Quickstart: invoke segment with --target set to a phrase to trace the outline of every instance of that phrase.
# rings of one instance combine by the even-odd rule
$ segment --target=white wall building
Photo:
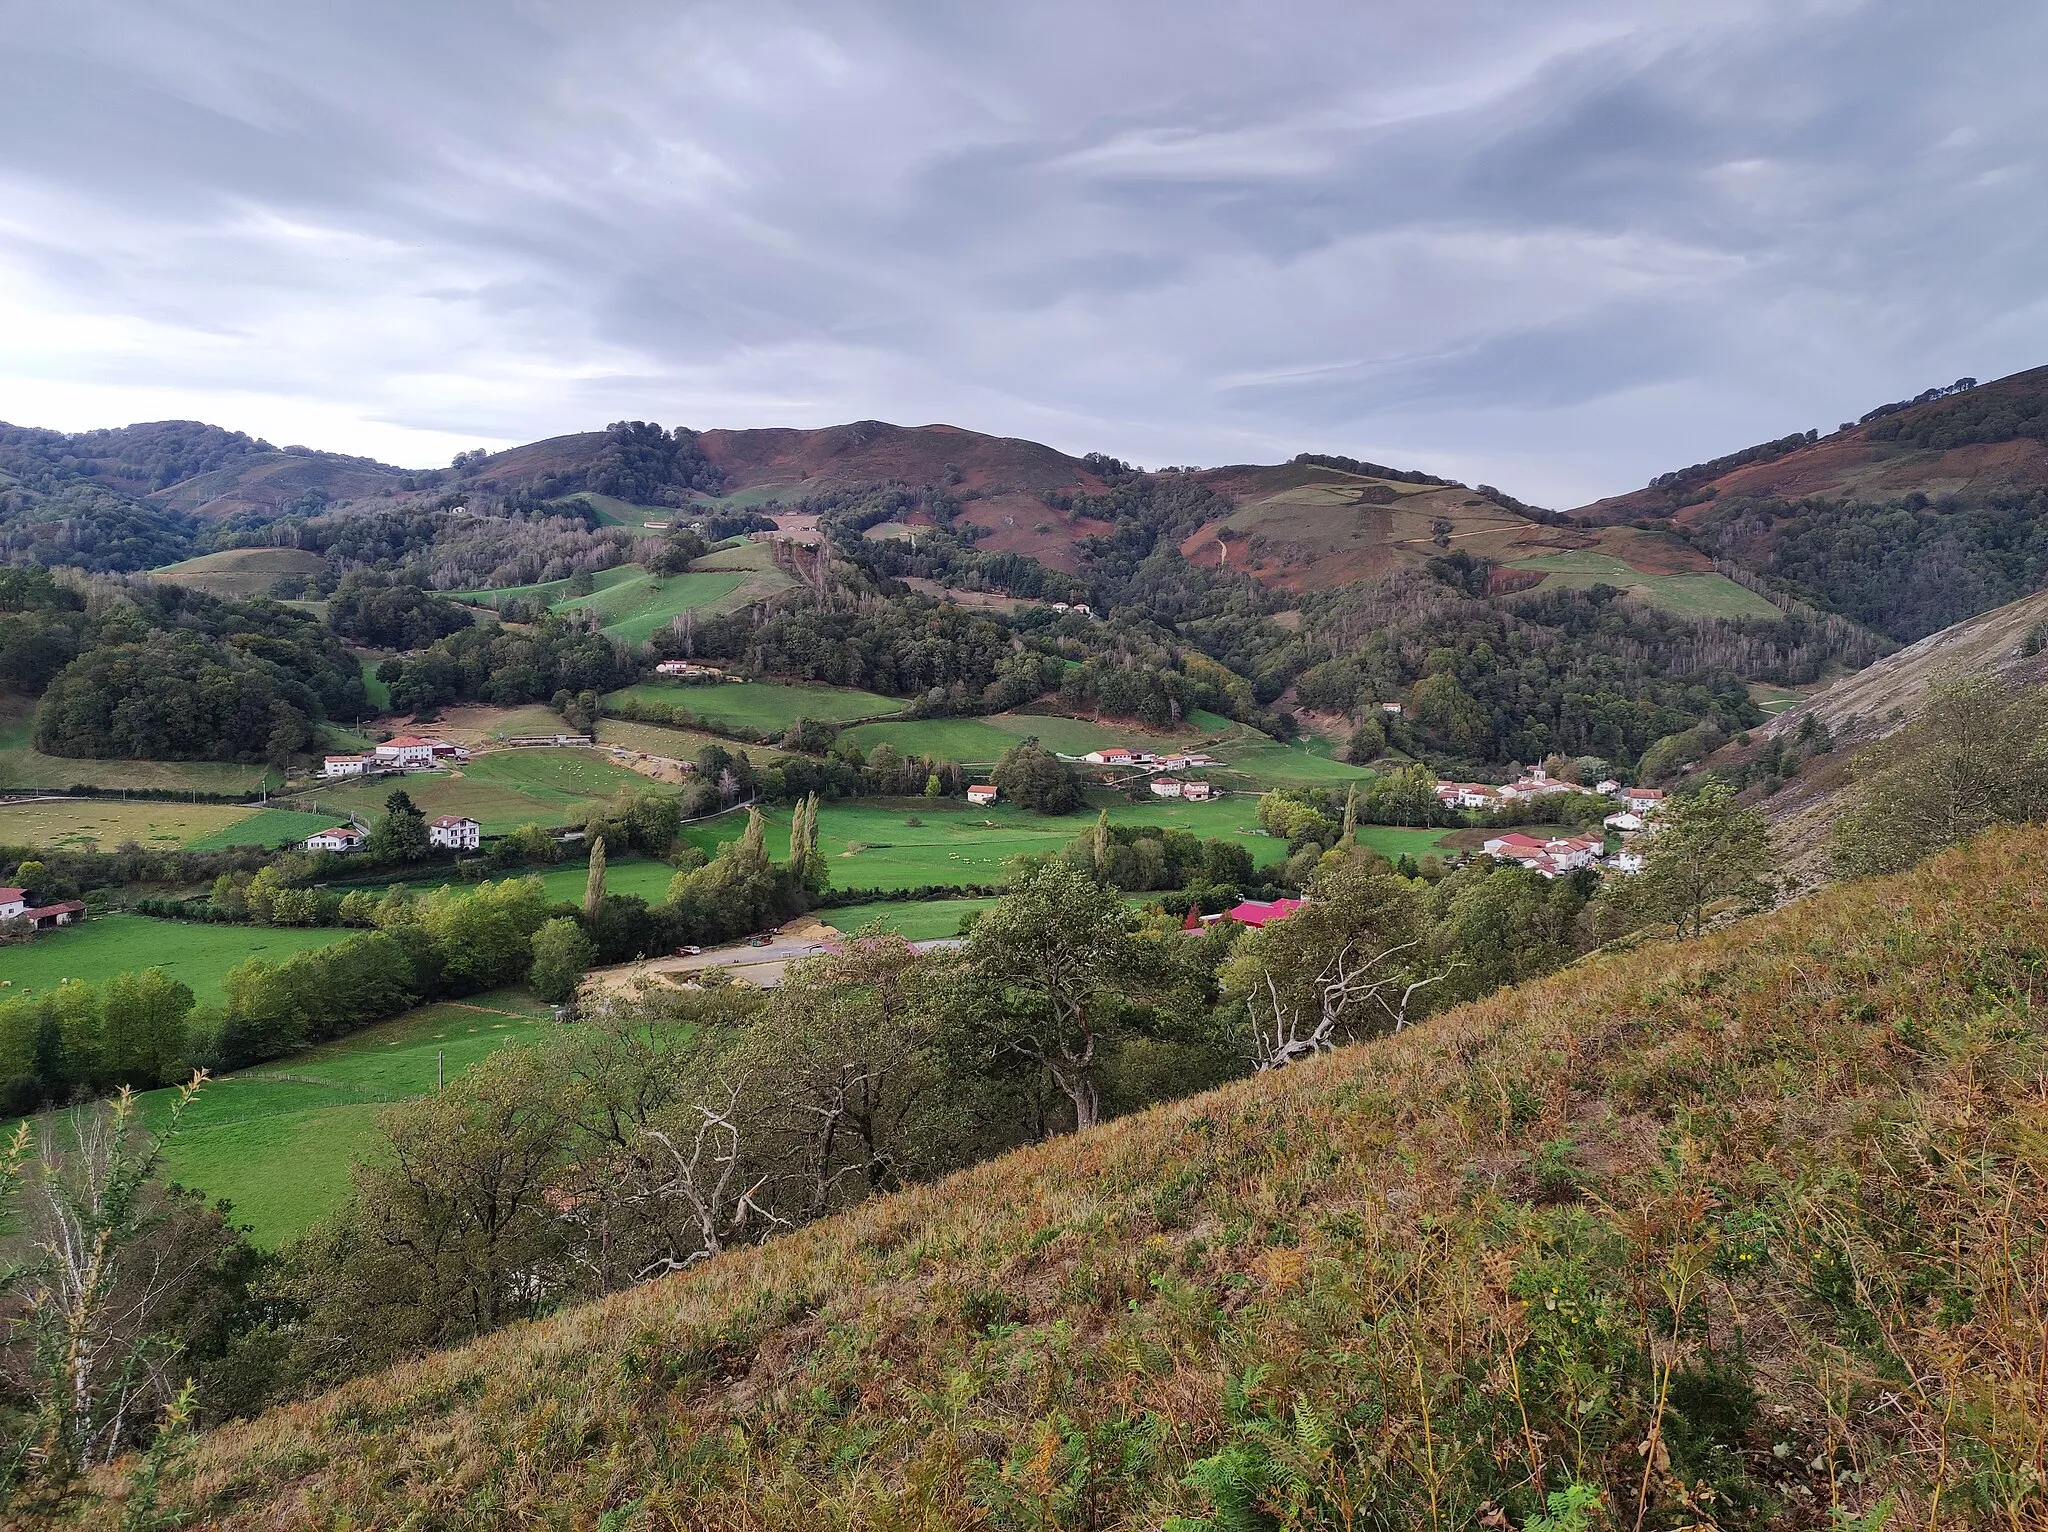
[[[306,850],[345,853],[359,848],[365,838],[362,833],[351,826],[340,826],[319,833],[310,837],[303,843]]]
[[[480,822],[465,817],[442,816],[429,823],[429,844],[472,852],[480,848]]]
[[[420,769],[433,767],[436,741],[410,736],[398,736],[375,746],[375,758],[379,763],[405,769]]]

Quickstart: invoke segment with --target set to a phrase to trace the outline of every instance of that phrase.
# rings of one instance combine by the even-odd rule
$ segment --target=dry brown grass
[[[1598,1490],[1594,1527],[1818,1526],[1889,1503],[1892,1527],[2040,1527],[2048,1461],[2048,1087],[2040,1006],[2048,995],[2048,831],[1997,833],[1901,878],[1840,887],[1694,943],[1603,956],[1381,1041],[999,1160],[634,1292],[355,1384],[203,1439],[169,1501],[201,1524],[227,1528],[564,1527],[878,1528],[1215,1526],[1212,1497],[1249,1484],[1273,1518],[1236,1525],[1398,1527],[1521,1524],[1567,1481]],[[85,1525],[117,1524],[112,1497],[80,1512]]]

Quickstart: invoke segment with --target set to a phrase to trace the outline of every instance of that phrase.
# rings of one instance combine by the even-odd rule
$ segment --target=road
[[[592,970],[586,977],[585,985],[610,990],[628,987],[642,977],[653,975],[685,976],[716,968],[728,971],[733,978],[761,988],[775,988],[787,963],[836,951],[841,934],[809,919],[779,932],[765,945],[753,946],[742,943],[710,948],[695,956],[672,956]],[[919,952],[959,946],[959,937],[913,942]]]

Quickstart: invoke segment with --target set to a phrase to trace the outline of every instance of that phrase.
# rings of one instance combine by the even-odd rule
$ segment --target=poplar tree
[[[1356,843],[1358,823],[1357,813],[1358,803],[1358,787],[1354,781],[1347,794],[1341,832],[1340,847],[1349,848]]]
[[[583,907],[586,917],[594,918],[600,909],[605,893],[606,863],[606,850],[603,836],[593,839],[589,860],[589,868]]]

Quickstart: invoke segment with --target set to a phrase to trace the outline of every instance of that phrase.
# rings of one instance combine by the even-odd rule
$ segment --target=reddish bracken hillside
[[[1575,514],[1604,522],[1673,517],[1683,524],[1698,518],[1713,501],[1739,497],[1893,499],[1910,494],[1979,496],[2048,486],[2048,367],[2038,368],[1891,413],[1782,452],[1763,452],[1754,460],[1715,471],[1716,463],[1662,477],[1656,485],[1580,507]]]
[[[726,474],[729,489],[815,482],[818,488],[895,482],[951,487],[955,492],[1094,493],[1104,487],[1080,460],[1028,440],[994,437],[945,424],[903,428],[876,420],[810,430],[783,428],[704,431],[699,442],[710,461]]]

